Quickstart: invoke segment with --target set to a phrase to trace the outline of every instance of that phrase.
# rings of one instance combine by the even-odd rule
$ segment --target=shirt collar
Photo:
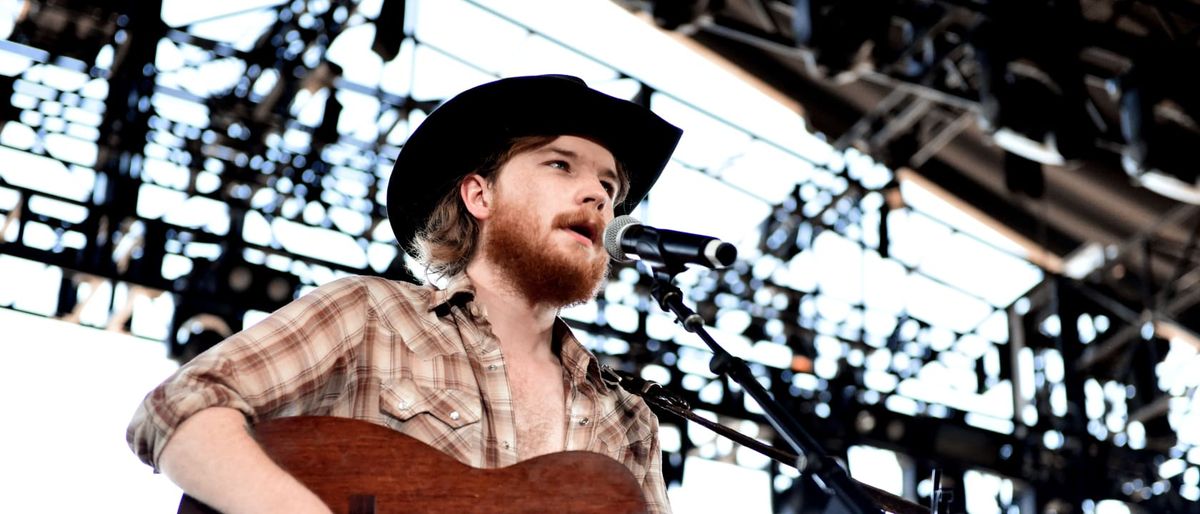
[[[460,273],[449,278],[444,288],[438,288],[431,284],[428,299],[428,311],[435,311],[439,316],[448,314],[451,306],[458,305],[465,305],[474,299],[475,293],[473,285],[465,273]]]
[[[554,343],[558,351],[561,363],[574,384],[589,383],[598,391],[603,391],[607,388],[601,374],[599,359],[576,338],[568,325],[560,318],[556,318],[554,329]]]

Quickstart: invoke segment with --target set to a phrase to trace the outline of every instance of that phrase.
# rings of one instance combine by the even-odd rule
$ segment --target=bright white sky
[[[141,397],[178,367],[166,357],[165,346],[161,342],[143,339],[0,308],[0,355],[0,389],[11,392],[5,403],[6,416],[0,444],[4,463],[0,467],[0,483],[4,484],[0,498],[0,512],[123,512],[136,513],[173,512],[178,505],[179,489],[139,461],[125,444],[125,428]]]

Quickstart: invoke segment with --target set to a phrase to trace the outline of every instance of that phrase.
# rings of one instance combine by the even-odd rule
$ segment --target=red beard
[[[583,303],[595,297],[607,273],[609,258],[594,241],[591,252],[573,248],[563,248],[559,242],[551,241],[553,232],[572,225],[592,220],[599,231],[605,225],[595,216],[582,211],[560,214],[553,219],[549,233],[540,230],[533,212],[522,205],[499,201],[482,235],[483,249],[497,267],[503,280],[534,304],[562,307]]]

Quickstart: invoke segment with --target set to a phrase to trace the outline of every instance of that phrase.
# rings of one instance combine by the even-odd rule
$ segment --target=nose
[[[608,194],[601,183],[597,181],[588,181],[581,189],[579,193],[580,203],[585,206],[593,203],[596,210],[603,210],[609,201]]]

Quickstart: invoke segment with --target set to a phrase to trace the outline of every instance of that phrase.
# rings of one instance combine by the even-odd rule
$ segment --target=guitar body
[[[411,512],[448,513],[640,513],[646,511],[641,490],[631,473],[619,462],[598,453],[575,451],[545,455],[504,468],[482,469],[469,467],[408,436],[368,422],[334,417],[291,417],[268,421],[255,426],[255,437],[274,461],[311,489],[338,514],[381,514]],[[198,501],[184,495],[179,514],[206,514],[216,512]]]

